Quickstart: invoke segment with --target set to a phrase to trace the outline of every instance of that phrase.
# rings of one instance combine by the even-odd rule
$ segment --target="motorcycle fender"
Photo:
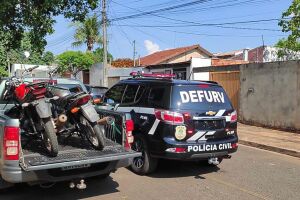
[[[99,120],[100,119],[99,115],[96,111],[93,105],[89,104],[84,104],[86,105],[81,106],[81,111],[84,116],[87,120],[91,122],[95,122]]]
[[[51,104],[46,102],[46,100],[44,99],[39,100],[37,101],[37,105],[35,107],[38,114],[40,118],[47,118],[51,116],[52,116],[51,108]]]

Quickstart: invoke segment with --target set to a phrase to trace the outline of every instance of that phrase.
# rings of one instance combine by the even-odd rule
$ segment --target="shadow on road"
[[[220,170],[221,169],[217,166],[207,166],[206,164],[195,162],[180,161],[166,160],[160,160],[157,170],[152,175],[151,173],[150,177],[157,178],[166,178],[183,177],[187,177],[194,176],[194,178],[199,179],[205,179],[202,175],[209,173],[216,172]]]
[[[25,184],[18,185],[8,190],[3,193],[0,193],[0,200],[24,200],[28,199],[33,200],[44,200],[51,199],[51,200],[55,199],[70,200],[87,198],[107,194],[118,192],[120,191],[116,189],[120,186],[119,184],[110,177],[108,177],[105,179],[96,178],[92,178],[86,179],[87,188],[85,190],[71,189],[69,187],[69,182],[64,182],[58,183],[52,187],[47,189],[40,188],[39,186],[29,186]]]

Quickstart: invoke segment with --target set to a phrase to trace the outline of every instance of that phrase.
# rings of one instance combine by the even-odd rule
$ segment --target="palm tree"
[[[84,22],[72,23],[74,24],[71,25],[76,27],[75,35],[74,36],[75,42],[72,43],[72,46],[76,47],[85,44],[87,45],[87,51],[92,51],[92,48],[93,50],[95,44],[102,44],[102,37],[101,37],[99,29],[101,28],[101,24],[98,20],[96,15],[95,15],[91,17],[87,17]]]

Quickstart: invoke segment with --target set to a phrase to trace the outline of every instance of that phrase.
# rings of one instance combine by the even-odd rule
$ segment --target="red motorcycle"
[[[31,83],[27,83],[23,81],[23,77],[25,73],[31,72],[39,66],[35,66],[24,71],[20,79],[15,77],[11,77],[6,83],[5,99],[11,100],[15,103],[14,112],[19,112],[20,126],[27,134],[32,135],[36,135],[40,136],[44,142],[47,152],[51,156],[56,156],[58,153],[58,144],[54,122],[52,116],[51,105],[50,100],[54,98],[47,98],[46,95],[48,92],[48,82],[43,82],[43,81]]]

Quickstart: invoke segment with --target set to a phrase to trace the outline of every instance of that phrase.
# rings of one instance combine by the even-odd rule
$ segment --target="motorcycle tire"
[[[44,140],[45,146],[49,155],[52,157],[53,157],[57,156],[58,152],[58,142],[55,129],[53,124],[52,119],[50,116],[49,118],[47,118],[43,119],[44,127],[45,131],[44,132],[43,138]]]
[[[83,126],[84,125],[86,127],[85,131],[86,135],[87,138],[90,143],[95,149],[99,150],[103,150],[105,143],[104,128],[100,127],[101,126],[96,123],[92,123],[85,119],[80,120],[84,122]]]

